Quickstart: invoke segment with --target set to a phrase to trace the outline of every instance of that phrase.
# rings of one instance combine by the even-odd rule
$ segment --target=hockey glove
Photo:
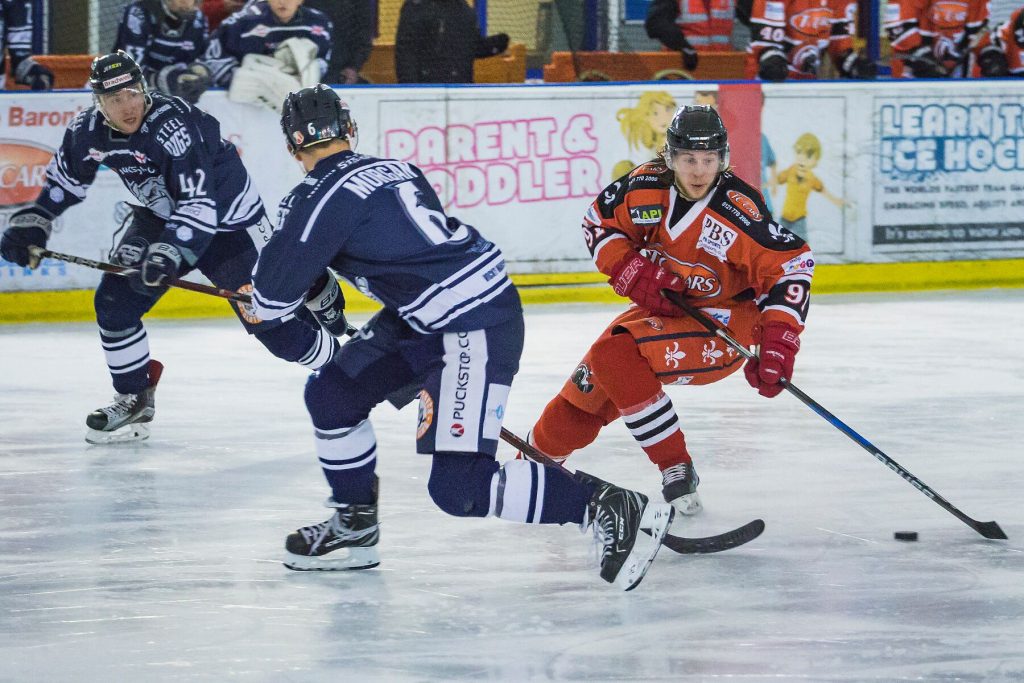
[[[32,255],[29,250],[30,245],[45,248],[52,229],[53,216],[43,209],[37,206],[29,206],[12,214],[8,222],[8,228],[4,231],[0,245],[0,255],[7,260],[23,267],[36,268],[39,264],[38,258]]]
[[[778,50],[769,50],[762,54],[759,60],[758,76],[761,80],[771,82],[782,82],[787,78],[788,72],[788,62],[784,54]]]
[[[670,317],[677,317],[683,315],[683,311],[670,302],[661,294],[664,289],[680,292],[685,292],[687,288],[684,280],[678,276],[644,258],[639,253],[631,252],[614,268],[609,281],[617,295],[628,297],[639,306],[648,310],[655,315]]]
[[[981,76],[989,78],[1004,78],[1010,76],[1008,61],[1004,53],[997,47],[993,45],[989,45],[981,51],[978,57],[978,62]]]
[[[905,59],[906,64],[910,67],[912,75],[916,78],[944,78],[949,76],[949,72],[935,57],[932,53],[932,49],[930,45],[925,45],[920,47]]]
[[[168,66],[161,69],[156,78],[156,87],[163,92],[180,97],[190,104],[196,104],[201,96],[212,84],[210,72],[204,65],[197,62],[190,65],[177,64]]]
[[[683,40],[683,44],[680,50],[684,69],[688,71],[692,71],[697,68],[699,61],[699,57],[697,52],[684,37]]]
[[[337,280],[330,271],[325,271],[314,283],[307,294],[305,304],[323,328],[334,337],[343,337],[348,329],[348,324],[344,314],[345,300]]]
[[[32,91],[48,90],[52,89],[54,81],[54,76],[51,70],[30,58],[26,58],[19,64],[15,74],[15,81],[20,84],[28,86]]]
[[[167,281],[177,278],[182,260],[181,252],[173,245],[162,242],[156,242],[149,246],[141,267],[141,283],[147,287],[158,287],[166,285]]]
[[[844,78],[858,80],[873,80],[877,74],[877,68],[874,62],[873,62],[865,56],[854,50],[850,49],[847,53],[840,58],[839,67],[840,74]]]
[[[788,324],[777,322],[770,322],[762,328],[758,326],[754,331],[755,340],[761,344],[758,357],[747,360],[744,369],[744,373],[748,382],[760,395],[770,398],[777,396],[784,388],[781,379],[788,381],[792,378],[795,356],[801,346],[797,330]]]

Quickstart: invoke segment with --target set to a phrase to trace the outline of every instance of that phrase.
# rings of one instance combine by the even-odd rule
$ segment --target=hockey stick
[[[667,534],[661,544],[679,554],[706,554],[724,551],[744,544],[758,537],[763,531],[765,527],[763,520],[756,519],[736,529],[713,536],[700,538],[689,538]],[[555,467],[572,476],[572,472],[562,464],[543,453],[504,427],[502,427],[500,435],[502,439],[531,459],[542,464]]]
[[[819,415],[924,494],[987,539],[1007,539],[1006,535],[995,521],[980,522],[968,516],[883,452],[790,382],[782,379],[783,387]],[[755,354],[732,337],[724,327],[695,307],[679,293],[668,290],[662,290],[666,297],[709,331],[725,341],[731,347],[747,359],[755,358]]]
[[[77,256],[52,251],[35,246],[29,248],[32,257],[39,259],[51,258],[70,263],[100,270],[108,273],[125,276],[129,276],[138,273],[138,269],[105,262],[92,260]],[[164,283],[169,286],[228,299],[243,304],[251,304],[251,297],[245,294],[179,279],[173,279]]]

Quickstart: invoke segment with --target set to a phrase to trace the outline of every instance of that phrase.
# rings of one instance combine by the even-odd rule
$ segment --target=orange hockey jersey
[[[1024,76],[1024,6],[1014,12],[1007,21],[996,27],[991,34],[992,42],[1000,48],[1007,58],[1010,73],[1016,76]]]
[[[905,62],[913,53],[921,48],[927,48],[931,55],[954,76],[964,76],[968,53],[975,47],[987,23],[989,15],[988,0],[891,0],[886,4],[883,26],[887,33],[894,53],[892,68],[893,77],[909,78],[913,76]]]
[[[751,29],[752,41],[748,49],[747,75],[751,78],[756,76],[761,55],[770,50],[778,50],[786,57],[789,64],[789,78],[803,79],[816,78],[823,54],[827,51],[836,63],[842,54],[852,49],[857,7],[856,0],[754,0],[751,15]]]
[[[808,309],[814,258],[805,241],[776,224],[757,190],[726,170],[713,190],[697,203],[684,199],[674,187],[671,172],[657,159],[641,165],[607,187],[586,212],[582,226],[588,248],[599,270],[610,276],[617,264],[633,250],[641,253],[686,277],[688,296],[694,297],[701,308],[757,306],[763,323],[774,319],[802,330]]]

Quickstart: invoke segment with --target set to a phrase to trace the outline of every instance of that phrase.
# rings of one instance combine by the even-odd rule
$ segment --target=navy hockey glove
[[[981,76],[989,78],[1004,78],[1010,76],[1008,61],[1004,53],[997,47],[992,44],[983,49],[978,57],[978,62]]]
[[[682,46],[680,49],[684,68],[688,71],[692,71],[697,68],[699,60],[698,53],[689,43],[684,37]]]
[[[782,82],[788,77],[788,62],[784,54],[778,50],[769,50],[762,54],[759,60],[758,76],[761,80],[771,82]]]
[[[313,314],[322,327],[330,334],[335,337],[341,337],[345,335],[349,326],[344,314],[345,300],[337,280],[330,271],[325,271],[315,282],[307,294],[305,305]]]
[[[142,284],[148,287],[158,287],[166,284],[168,280],[175,279],[178,275],[182,260],[181,252],[173,245],[162,242],[156,242],[147,249],[146,255],[142,263],[140,275]]]
[[[161,69],[156,78],[156,87],[163,92],[180,97],[190,104],[196,104],[201,96],[212,84],[211,72],[203,65],[197,62],[190,65],[178,64],[168,66]]]
[[[762,328],[758,326],[754,332],[755,340],[761,344],[757,358],[748,359],[744,367],[744,373],[748,382],[760,395],[770,398],[777,396],[785,387],[779,382],[783,378],[788,381],[792,378],[795,358],[800,346],[799,334],[795,328],[787,324],[779,322],[770,322]]]
[[[26,58],[19,65],[15,73],[15,81],[20,84],[28,86],[32,91],[49,90],[53,88],[54,76],[51,70],[30,58]]]
[[[30,253],[29,247],[34,245],[41,248],[45,248],[52,229],[53,216],[43,209],[36,206],[30,206],[13,213],[8,222],[8,228],[4,231],[0,245],[0,254],[3,258],[20,266],[25,267],[36,268],[39,264],[38,259]]]

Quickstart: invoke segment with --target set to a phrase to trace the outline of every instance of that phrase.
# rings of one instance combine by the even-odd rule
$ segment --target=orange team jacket
[[[842,53],[853,48],[853,33],[855,29],[857,7],[856,0],[754,0],[751,15],[751,30],[752,40],[748,48],[747,74],[750,79],[756,76],[761,55],[767,50],[778,49],[785,55],[789,63],[789,78],[802,79],[816,78],[823,54],[827,51],[836,61]]]
[[[756,307],[762,323],[776,321],[787,323],[802,332],[807,312],[814,261],[810,248],[802,239],[775,224],[759,192],[729,171],[723,172],[717,185],[706,197],[694,203],[681,197],[673,184],[672,175],[662,161],[655,160],[639,166],[607,187],[588,208],[582,226],[587,245],[598,269],[609,277],[617,264],[633,251],[641,252],[664,267],[687,275],[688,294],[701,309]]]
[[[1014,12],[1007,21],[994,28],[991,34],[991,40],[1005,53],[1008,63],[1010,73],[1019,76],[1024,76],[1024,6]]]
[[[922,46],[930,46],[932,55],[952,72],[964,61],[968,51],[973,49],[987,23],[989,15],[988,0],[889,0],[885,9],[883,26],[889,38],[894,54],[892,77],[910,78],[912,73],[902,60]]]

